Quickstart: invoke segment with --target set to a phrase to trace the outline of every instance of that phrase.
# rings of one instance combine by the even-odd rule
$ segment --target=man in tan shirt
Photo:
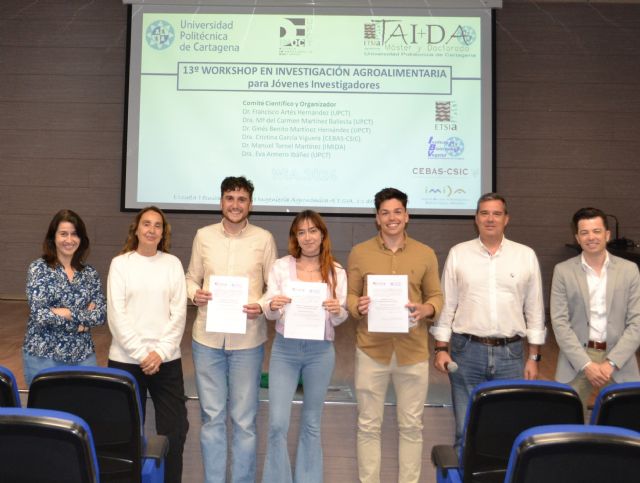
[[[349,255],[348,266],[348,308],[352,317],[358,321],[355,376],[355,386],[358,405],[358,424],[357,447],[359,478],[361,483],[380,483],[380,437],[385,397],[389,380],[393,381],[397,402],[397,414],[399,430],[399,483],[417,483],[420,477],[422,460],[422,418],[428,383],[428,361],[427,320],[437,316],[443,304],[443,298],[440,286],[437,258],[431,248],[409,237],[405,231],[409,216],[407,210],[407,195],[394,188],[386,188],[375,194],[376,220],[379,230],[378,235],[354,247]],[[409,329],[407,333],[385,333],[368,331],[368,313],[371,300],[366,291],[367,275],[408,275],[408,289]]]
[[[196,234],[186,278],[188,296],[199,309],[193,328],[193,353],[197,389],[202,410],[201,445],[206,483],[225,483],[227,460],[227,408],[232,422],[232,457],[231,470],[233,483],[254,483],[256,468],[256,419],[259,384],[263,355],[263,345],[267,338],[262,303],[269,271],[277,255],[275,242],[270,232],[249,223],[248,218],[252,204],[253,184],[244,177],[228,177],[223,180],[221,187],[221,200],[222,222],[201,228]],[[214,296],[209,289],[210,275],[246,276],[249,280],[249,303],[243,307],[247,316],[246,333],[242,334],[206,331],[207,303]],[[220,314],[209,314],[219,320]]]

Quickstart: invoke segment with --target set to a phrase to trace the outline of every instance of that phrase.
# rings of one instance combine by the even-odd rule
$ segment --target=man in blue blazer
[[[585,407],[589,397],[593,391],[613,382],[623,382],[640,379],[640,374],[635,354],[640,344],[640,275],[636,264],[610,254],[606,249],[610,236],[605,212],[594,208],[582,208],[573,215],[573,225],[576,239],[583,251],[580,255],[556,265],[553,276],[550,305],[550,312],[553,328],[560,351],[556,373],[556,379],[561,382],[569,383],[576,389]]]

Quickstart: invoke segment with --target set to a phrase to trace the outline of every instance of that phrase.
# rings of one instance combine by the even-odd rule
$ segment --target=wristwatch
[[[612,366],[614,370],[618,369],[617,365],[611,360],[607,359],[607,363]]]
[[[539,362],[542,358],[541,354],[538,353],[538,354],[529,355],[528,358],[530,360],[537,362]]]
[[[434,349],[434,353],[436,354],[442,351],[448,352],[448,346],[436,346]]]

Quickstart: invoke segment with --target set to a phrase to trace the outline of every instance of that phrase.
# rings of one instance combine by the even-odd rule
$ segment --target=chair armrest
[[[457,468],[459,467],[459,462],[457,454],[453,446],[445,445],[436,445],[432,447],[431,458],[433,465],[444,470],[448,469]]]
[[[162,435],[155,435],[149,436],[146,440],[145,451],[143,457],[146,458],[153,458],[156,462],[157,467],[166,456],[168,451],[169,446],[169,442],[167,437]]]

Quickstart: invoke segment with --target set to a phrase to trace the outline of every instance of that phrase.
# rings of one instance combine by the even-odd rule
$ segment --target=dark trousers
[[[124,370],[130,373],[137,381],[139,388],[144,419],[145,413],[147,389],[154,404],[156,428],[158,434],[167,436],[169,443],[169,448],[165,464],[165,483],[180,483],[182,476],[182,466],[183,450],[189,426],[187,415],[181,358],[161,364],[159,372],[150,376],[144,374],[139,365],[108,360],[108,366]]]

